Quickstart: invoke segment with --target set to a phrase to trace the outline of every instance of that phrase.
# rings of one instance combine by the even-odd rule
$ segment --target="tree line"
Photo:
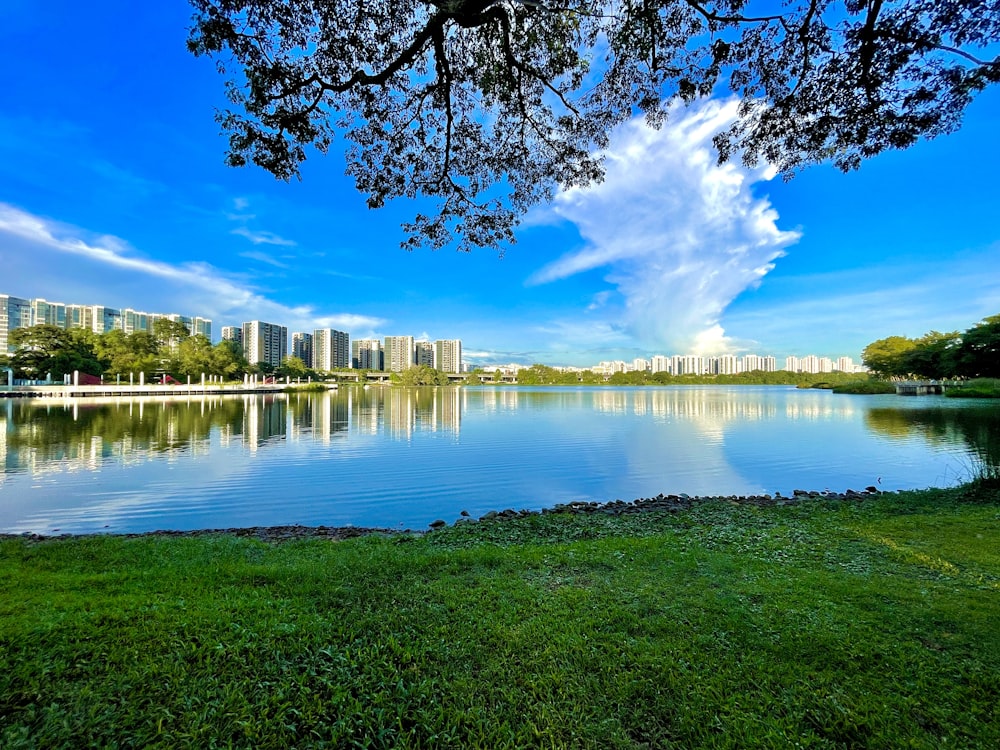
[[[202,334],[192,335],[183,323],[161,319],[153,322],[152,330],[127,333],[119,329],[100,334],[84,329],[66,329],[47,324],[15,329],[10,333],[9,341],[16,349],[11,356],[0,355],[0,366],[10,367],[17,378],[45,380],[48,376],[57,381],[75,371],[93,376],[138,377],[142,372],[147,380],[167,374],[179,380],[185,378],[200,379],[202,374],[229,379],[241,379],[245,373],[275,374],[281,376],[304,377],[312,373],[299,358],[289,357],[277,368],[266,363],[248,363],[239,344],[232,341],[222,341],[214,345]]]
[[[932,331],[918,338],[892,336],[872,342],[863,351],[862,360],[872,373],[878,377],[894,379],[924,378],[931,379],[968,378],[1000,378],[1000,314],[986,318],[962,333],[956,331],[944,333]]]

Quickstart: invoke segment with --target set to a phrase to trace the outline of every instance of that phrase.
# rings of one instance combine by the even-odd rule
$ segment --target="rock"
[[[448,524],[443,520],[439,519],[430,523],[429,526],[434,529],[438,529],[443,527]]]
[[[469,517],[470,515],[470,513],[466,510],[462,510],[459,514],[463,517]]]
[[[875,486],[869,486],[865,488],[865,491],[872,494],[877,494],[879,491],[877,487]]]

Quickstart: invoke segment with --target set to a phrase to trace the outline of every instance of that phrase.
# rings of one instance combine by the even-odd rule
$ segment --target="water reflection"
[[[123,398],[98,401],[0,400],[0,531],[138,530],[292,523],[425,526],[431,520],[510,507],[539,507],[582,499],[630,499],[659,493],[728,494],[868,486],[880,477],[886,490],[939,485],[965,480],[974,461],[1000,466],[1000,410],[934,397],[903,399],[893,396],[856,398],[785,388],[689,387],[659,388],[436,388],[345,387],[336,392],[188,398],[174,400]]]
[[[175,400],[127,397],[111,399],[66,401],[1,399],[0,404],[0,467],[3,473],[94,470],[107,460],[127,464],[180,454],[202,455],[208,453],[211,435],[217,435],[221,448],[240,444],[252,454],[286,440],[326,443],[347,438],[352,430],[359,434],[383,434],[394,440],[407,440],[420,431],[460,433],[464,391],[460,389],[347,388],[337,392],[300,394],[276,394],[216,397],[209,396]]]
[[[905,409],[875,408],[865,412],[865,425],[875,432],[896,439],[910,439],[918,436],[931,444],[938,445],[964,444],[988,468],[994,471],[1000,470],[1000,410],[992,406],[976,406],[965,408],[941,408]]]

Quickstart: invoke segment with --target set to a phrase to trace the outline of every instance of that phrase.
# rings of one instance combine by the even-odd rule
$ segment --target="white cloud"
[[[285,269],[289,269],[288,265],[265,253],[256,251],[240,253],[240,257],[244,257],[280,268]]]
[[[244,237],[256,245],[261,244],[267,244],[281,246],[294,246],[298,243],[292,240],[285,239],[274,233],[261,230],[255,231],[245,227],[240,227],[231,230],[231,234],[239,235]]]
[[[666,125],[660,131],[649,128],[640,117],[619,128],[605,154],[606,177],[603,183],[559,194],[551,212],[575,225],[587,244],[534,272],[528,284],[550,283],[590,269],[605,268],[607,281],[615,285],[625,304],[608,309],[620,319],[611,321],[613,327],[622,327],[642,345],[653,350],[719,352],[733,348],[736,343],[726,337],[720,323],[725,309],[740,293],[757,285],[786,247],[798,240],[799,234],[777,228],[777,214],[766,199],[754,198],[751,187],[774,176],[773,168],[750,170],[731,162],[717,167],[710,139],[735,118],[737,102],[708,101],[686,108],[674,107]],[[608,296],[596,295],[588,311],[604,308]]]
[[[332,326],[353,333],[358,329],[375,329],[387,322],[381,318],[345,313],[319,313],[310,305],[288,306],[269,299],[245,283],[241,278],[201,262],[174,264],[142,257],[122,239],[109,236],[92,237],[84,230],[34,215],[14,206],[0,202],[0,236],[3,240],[0,261],[0,292],[21,296],[44,296],[43,289],[59,289],[60,301],[79,304],[105,304],[115,307],[131,307],[152,312],[175,312],[212,318],[217,336],[221,326],[257,319],[278,323],[297,331]]]

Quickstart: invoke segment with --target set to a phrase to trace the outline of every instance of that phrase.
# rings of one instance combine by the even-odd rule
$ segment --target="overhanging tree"
[[[509,243],[520,214],[557,190],[602,179],[600,151],[614,126],[642,111],[653,126],[662,123],[674,98],[690,101],[727,89],[741,98],[738,121],[714,139],[721,161],[738,155],[747,165],[766,160],[788,176],[806,164],[830,160],[845,171],[881,152],[954,130],[974,95],[1000,79],[1000,57],[988,57],[1000,36],[1000,0],[791,0],[786,5],[764,0],[292,0],[190,0],[197,10],[187,45],[194,54],[215,56],[236,109],[217,114],[230,142],[227,163],[240,167],[251,161],[284,180],[298,175],[309,144],[325,153],[337,135],[347,139],[348,172],[373,209],[396,197],[431,197],[437,209],[406,224],[406,247],[440,247],[455,239],[460,249]]]

